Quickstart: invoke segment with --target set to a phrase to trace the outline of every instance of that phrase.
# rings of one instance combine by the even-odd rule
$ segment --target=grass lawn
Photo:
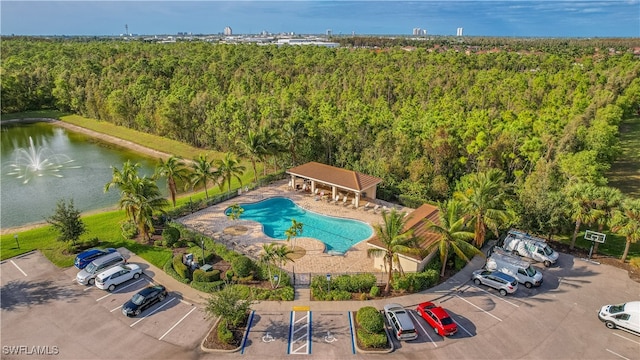
[[[621,258],[625,247],[626,239],[622,236],[612,233],[607,230],[603,231],[606,235],[605,243],[598,245],[598,254],[609,255],[617,258]],[[584,228],[577,235],[575,246],[578,248],[589,250],[592,242],[584,239],[585,230],[590,230],[597,231],[597,229],[588,229]],[[631,243],[627,259],[628,260],[634,257],[640,257],[640,242]],[[570,244],[572,234],[564,234],[566,235],[554,236],[554,240],[567,244]]]
[[[609,180],[609,185],[617,188],[627,195],[635,197],[640,197],[640,117],[632,117],[634,118],[625,119],[620,126],[620,144],[622,152],[618,160],[614,162],[607,176]]]

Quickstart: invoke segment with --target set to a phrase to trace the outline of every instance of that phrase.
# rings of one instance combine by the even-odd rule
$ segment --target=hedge
[[[163,271],[174,278],[175,279],[181,282],[186,284],[190,283],[190,279],[181,277],[180,276],[174,269],[173,264],[173,259],[169,259],[165,264],[163,267]]]
[[[210,271],[206,272],[200,269],[196,269],[193,273],[192,277],[194,282],[212,282],[220,280],[220,270],[215,269],[215,270]]]
[[[381,313],[375,308],[371,306],[367,306],[359,309],[356,315],[356,319],[361,328],[370,333],[380,333],[384,332],[384,319]]]
[[[401,291],[415,293],[427,289],[437,284],[439,277],[438,271],[431,269],[426,270],[426,271],[418,273],[406,273],[404,277],[396,273],[394,273],[392,284],[394,289]]]
[[[360,342],[360,344],[367,348],[382,348],[386,347],[388,343],[388,339],[386,333],[370,333],[361,329],[357,329],[357,336]]]
[[[168,247],[172,247],[180,238],[180,232],[177,228],[170,226],[166,228],[165,228],[162,233],[162,237],[164,246]]]
[[[200,282],[192,281],[190,284],[191,287],[197,290],[208,293],[212,293],[221,289],[225,286],[225,282],[221,280],[217,281],[209,282]]]
[[[183,255],[181,254],[176,254],[173,258],[173,268],[180,277],[186,279],[190,279],[190,272],[188,268],[182,261]]]
[[[234,259],[232,263],[232,267],[236,275],[240,278],[244,278],[249,277],[253,270],[254,270],[255,266],[254,262],[249,258],[245,256],[241,256]]]
[[[228,329],[226,321],[221,319],[218,325],[217,330],[217,334],[218,340],[226,344],[231,344],[233,341],[233,333]]]

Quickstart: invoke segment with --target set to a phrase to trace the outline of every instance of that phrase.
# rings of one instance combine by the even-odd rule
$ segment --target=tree
[[[244,209],[238,204],[233,204],[230,208],[230,213],[229,211],[228,217],[233,220],[238,220],[244,211]]]
[[[120,208],[125,210],[127,216],[137,227],[144,240],[150,240],[150,234],[154,231],[153,222],[153,214],[157,211],[161,211],[169,203],[162,195],[156,183],[151,179],[146,177],[137,177],[129,183],[122,186],[122,196],[119,202]]]
[[[80,210],[75,209],[73,199],[70,199],[67,203],[63,198],[57,202],[55,213],[46,219],[47,222],[52,225],[53,229],[59,233],[58,240],[63,241],[71,241],[74,246],[81,235],[85,233],[86,230],[84,222],[80,219]]]
[[[138,176],[138,169],[141,165],[138,163],[132,163],[129,159],[123,164],[122,171],[115,167],[112,167],[112,180],[105,184],[104,188],[104,192],[108,191],[114,187],[122,187],[122,185],[128,183]]]
[[[234,285],[230,285],[225,287],[221,290],[211,294],[207,302],[205,310],[209,317],[219,317],[224,320],[226,324],[230,324],[235,327],[239,326],[245,320],[253,302],[253,299],[247,299],[243,296],[243,292],[236,289]]]
[[[225,181],[228,185],[228,190],[232,189],[231,188],[231,182],[232,178],[236,178],[242,186],[241,174],[242,175],[246,169],[246,167],[240,163],[232,153],[228,152],[223,159],[216,160],[215,163],[218,169],[216,170],[220,177],[220,188],[222,191]]]
[[[452,249],[456,255],[468,263],[470,260],[466,254],[476,254],[483,255],[481,251],[467,241],[474,238],[474,233],[466,231],[465,220],[462,214],[460,203],[455,200],[451,200],[439,205],[439,214],[438,223],[430,222],[428,226],[429,231],[438,235],[438,241],[429,246],[427,250],[429,251],[438,246],[441,261],[442,263],[441,276],[445,276],[445,269],[448,258],[449,250]]]
[[[611,221],[615,211],[619,208],[623,199],[623,193],[618,189],[606,186],[601,186],[596,189],[595,196],[595,210],[593,214],[594,221],[598,224],[598,232],[602,233],[605,225],[609,224]],[[593,255],[597,254],[599,242],[594,242]]]
[[[596,190],[596,186],[589,183],[579,183],[570,187],[567,191],[570,203],[570,217],[575,223],[574,229],[570,246],[570,250],[574,248],[577,236],[581,226],[584,223],[593,223],[595,219],[593,209],[595,208],[594,197]]]
[[[254,173],[254,178],[256,183],[258,182],[257,169],[256,162],[263,159],[267,154],[267,150],[264,145],[264,142],[260,134],[253,131],[249,130],[247,134],[247,138],[242,140],[238,140],[236,143],[240,145],[242,149],[241,152],[250,159]]]
[[[298,236],[302,234],[304,225],[302,224],[304,223],[299,222],[294,219],[292,219],[292,224],[290,228],[286,230],[285,231],[284,233],[287,238],[287,242],[288,242]],[[295,245],[292,240],[291,244],[292,244],[291,248],[295,248]]]
[[[419,253],[418,243],[417,239],[413,235],[413,230],[404,230],[406,220],[404,212],[398,212],[394,207],[390,212],[382,211],[383,223],[374,225],[374,230],[379,241],[383,244],[383,248],[369,248],[367,251],[368,255],[379,256],[384,256],[383,260],[389,270],[387,283],[385,287],[385,293],[389,293],[392,279],[393,265],[396,264],[401,274],[403,273],[398,256],[399,253]]]
[[[277,288],[282,277],[282,266],[288,262],[293,260],[289,257],[294,251],[286,246],[279,244],[272,243],[270,244],[263,244],[263,252],[260,257],[261,261],[266,264],[268,271],[269,280],[271,284],[272,288]],[[278,267],[278,280],[276,283],[271,271],[273,265]]]
[[[640,199],[635,199],[627,198],[622,203],[620,209],[616,211],[612,221],[612,231],[624,236],[626,239],[625,248],[622,256],[621,261],[625,263],[631,243],[636,243],[640,238]]]
[[[190,183],[193,188],[201,184],[204,186],[206,199],[208,199],[208,194],[207,183],[212,179],[215,183],[218,178],[217,173],[213,169],[213,161],[207,160],[207,155],[200,154],[198,158],[193,160],[195,161],[191,164],[192,172],[190,178]]]
[[[506,186],[504,182],[504,173],[496,169],[491,169],[486,172],[474,173],[463,177],[458,184],[457,190],[454,194],[454,198],[460,201],[467,220],[474,220],[474,240],[476,247],[481,248],[485,240],[487,229],[491,229],[497,235],[498,229],[501,225],[509,220],[509,215],[506,209],[505,203],[507,199],[507,195],[505,190]]]
[[[170,193],[172,203],[175,208],[176,202],[177,186],[176,181],[182,181],[188,179],[187,170],[184,166],[184,164],[179,157],[173,155],[168,158],[166,162],[162,159],[159,159],[159,163],[156,167],[154,177],[156,178],[163,177],[167,179],[167,186]]]

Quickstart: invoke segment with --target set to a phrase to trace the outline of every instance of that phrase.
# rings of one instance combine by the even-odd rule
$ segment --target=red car
[[[442,307],[437,306],[431,302],[419,303],[416,310],[427,323],[433,328],[435,332],[442,336],[449,336],[455,334],[458,330],[456,324]]]

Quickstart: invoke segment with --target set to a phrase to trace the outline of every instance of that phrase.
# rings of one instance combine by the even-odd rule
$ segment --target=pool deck
[[[321,199],[317,200],[307,192],[295,191],[289,188],[287,180],[282,180],[271,185],[246,192],[230,200],[218,204],[179,219],[178,221],[193,230],[213,238],[217,241],[223,243],[229,248],[241,252],[254,259],[258,258],[262,250],[262,245],[273,242],[285,244],[288,242],[270,238],[263,233],[261,224],[246,220],[230,220],[223,211],[233,204],[254,202],[273,197],[285,197],[294,201],[297,205],[320,214],[353,219],[362,221],[372,225],[382,223],[381,211],[374,212],[372,207],[366,210],[362,206],[354,210],[350,205],[334,204]],[[366,240],[355,245],[343,255],[333,255],[326,253],[324,244],[318,240],[302,236],[294,239],[294,246],[305,248],[306,254],[285,266],[286,270],[297,274],[308,273],[382,272],[380,268],[375,270],[373,258],[367,256],[368,245]],[[402,208],[402,212],[410,212],[414,209]],[[235,231],[236,227],[243,227],[247,230]],[[378,200],[381,205],[391,206],[392,205]]]

